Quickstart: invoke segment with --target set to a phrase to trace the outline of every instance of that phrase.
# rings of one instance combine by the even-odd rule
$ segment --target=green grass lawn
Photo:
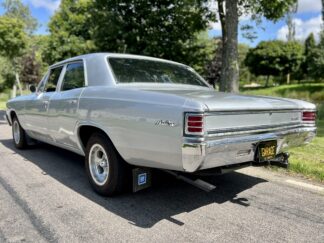
[[[310,144],[304,146],[291,149],[290,152],[291,157],[289,158],[290,165],[288,170],[293,173],[301,174],[307,177],[312,178],[324,182],[324,119],[317,122],[318,129],[317,136]]]
[[[5,110],[6,108],[6,103],[9,98],[9,94],[7,93],[0,93],[0,110]]]
[[[317,123],[318,130],[316,138],[308,145],[301,147],[290,149],[291,156],[289,160],[290,164],[288,172],[301,175],[324,182],[324,83],[320,83],[318,84],[303,84],[285,85],[267,88],[247,89],[243,89],[242,93],[246,94],[270,96],[274,96],[306,100],[317,104],[318,116],[320,119]]]
[[[312,84],[300,84],[284,85],[266,88],[259,88],[241,89],[241,92],[244,94],[261,95],[268,96],[274,96],[290,98],[300,99],[308,101],[311,101],[315,103],[319,103],[324,102],[324,83],[314,83]]]

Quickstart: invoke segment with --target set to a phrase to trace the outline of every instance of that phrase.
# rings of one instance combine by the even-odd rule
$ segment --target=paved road
[[[184,183],[167,176],[161,178],[158,184],[147,190],[135,194],[127,193],[115,198],[104,198],[94,193],[87,182],[83,166],[83,158],[71,153],[48,145],[42,144],[28,150],[19,151],[13,148],[10,128],[0,116],[0,242],[77,242],[81,241],[94,242],[117,242],[121,241],[142,242],[283,242],[324,242],[324,188],[320,186],[313,186],[306,182],[280,175],[261,168],[248,168],[238,172],[211,178],[217,189],[211,193],[206,193]]]

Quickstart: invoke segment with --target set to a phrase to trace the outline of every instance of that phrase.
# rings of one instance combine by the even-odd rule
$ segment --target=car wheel
[[[105,136],[99,133],[94,133],[90,138],[87,144],[86,150],[85,165],[87,175],[89,179],[91,185],[95,191],[102,195],[107,196],[112,196],[116,194],[121,192],[125,185],[127,174],[127,165],[118,154],[110,140]]]
[[[15,147],[19,149],[23,149],[27,147],[27,145],[26,134],[24,130],[21,126],[19,122],[17,117],[14,117],[12,121],[12,130],[13,140]]]

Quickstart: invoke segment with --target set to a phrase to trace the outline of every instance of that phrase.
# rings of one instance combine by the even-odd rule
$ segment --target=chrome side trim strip
[[[261,129],[246,129],[242,130],[228,129],[228,131],[214,131],[211,133],[208,132],[207,138],[215,137],[230,136],[234,135],[253,134],[271,132],[278,132],[289,129],[300,128],[310,128],[314,127],[315,129],[315,124],[296,124],[298,125],[288,126],[284,126],[276,127],[270,126],[269,128]]]
[[[294,112],[313,111],[317,111],[314,109],[315,110],[307,109],[308,110],[301,109],[295,110],[297,109],[293,109],[275,110],[276,109],[268,110],[250,110],[246,109],[248,110],[238,110],[226,111],[222,110],[218,111],[207,111],[205,114],[205,116],[224,115],[231,115],[248,114],[273,113],[281,113]]]
[[[268,125],[252,126],[243,127],[239,128],[230,128],[216,129],[212,129],[207,131],[208,134],[220,133],[231,132],[250,131],[259,130],[266,130],[270,129],[271,130],[279,128],[292,128],[303,125],[299,122],[295,122],[293,123],[287,123],[277,124],[271,125],[273,124]]]

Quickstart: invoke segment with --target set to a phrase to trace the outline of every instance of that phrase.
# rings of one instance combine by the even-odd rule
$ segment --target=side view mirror
[[[32,93],[36,92],[36,88],[35,85],[32,84],[32,86],[31,84],[29,88]]]

